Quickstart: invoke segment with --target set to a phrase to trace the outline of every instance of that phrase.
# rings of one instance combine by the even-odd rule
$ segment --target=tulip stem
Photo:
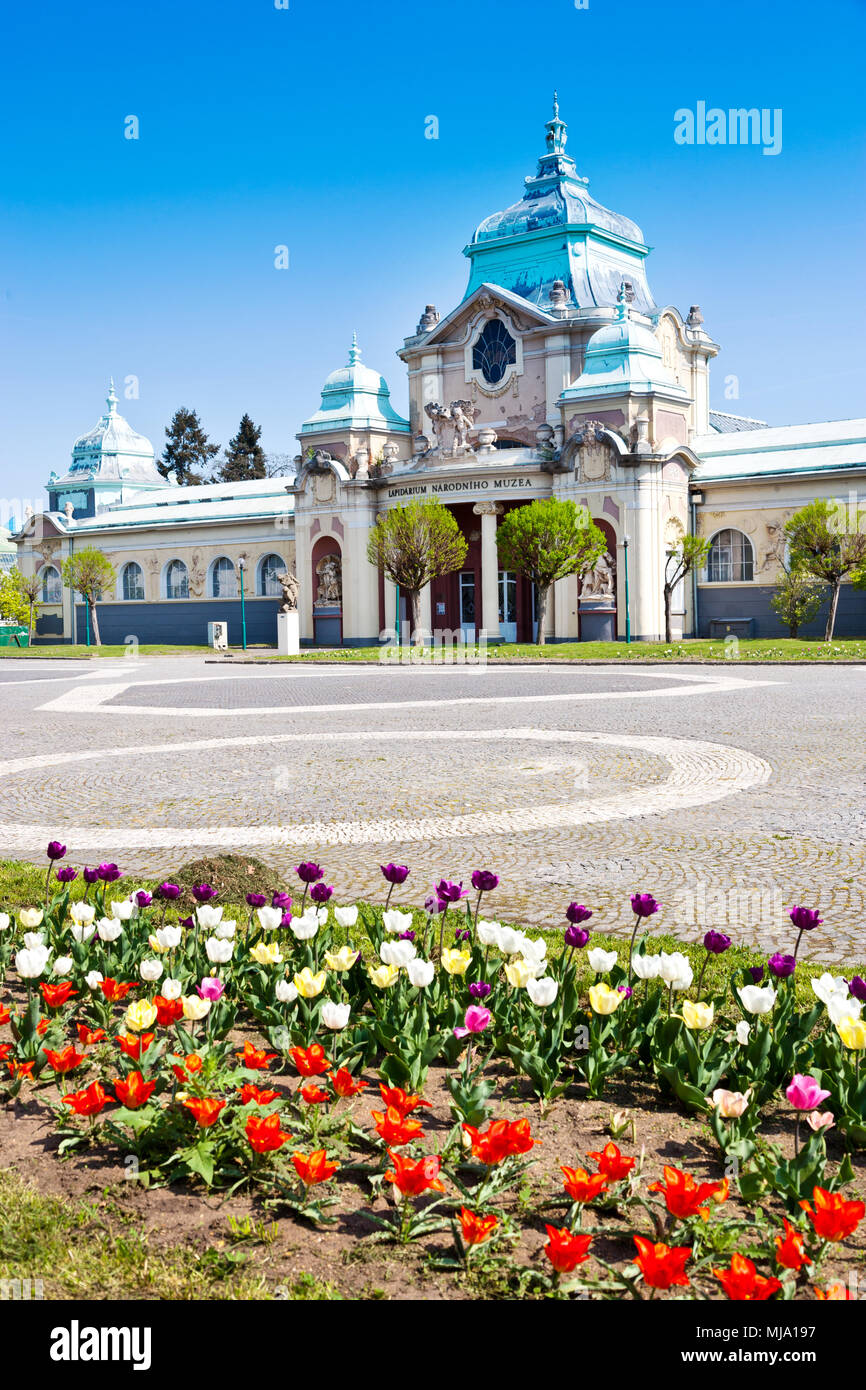
[[[641,919],[639,914],[635,914],[635,920],[630,942],[628,968],[627,985],[631,986],[632,975],[633,973],[632,961],[634,946],[636,935]]]
[[[703,960],[698,979],[696,993],[696,999],[700,1001],[701,995],[701,989],[705,971],[709,958],[709,951],[707,951]]]

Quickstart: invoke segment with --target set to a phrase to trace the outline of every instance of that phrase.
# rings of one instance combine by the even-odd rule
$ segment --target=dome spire
[[[116,416],[117,412],[117,404],[118,398],[115,389],[113,375],[110,379],[109,391],[106,400],[109,416]]]
[[[352,342],[349,354],[349,365],[354,366],[359,363],[361,356],[361,351],[358,346],[357,333],[353,330]]]
[[[549,154],[563,155],[567,141],[567,125],[560,117],[559,112],[558,93],[555,89],[553,96],[553,115],[551,120],[546,123],[546,144]]]

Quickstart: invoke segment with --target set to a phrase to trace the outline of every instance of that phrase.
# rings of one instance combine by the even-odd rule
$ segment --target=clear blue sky
[[[166,423],[180,404],[196,408],[210,437],[224,445],[245,410],[260,424],[268,451],[295,453],[297,427],[318,405],[321,380],[344,361],[355,328],[367,363],[387,375],[397,409],[407,409],[402,365],[393,355],[429,301],[445,313],[461,299],[469,271],[461,250],[479,219],[517,199],[540,151],[554,85],[569,127],[569,148],[599,201],[636,219],[653,248],[648,275],[657,303],[703,307],[707,329],[723,346],[714,368],[713,404],[723,408],[723,375],[738,376],[741,397],[726,408],[780,423],[864,415],[864,83],[857,71],[866,41],[864,0],[697,3],[692,0],[593,0],[581,11],[569,0],[446,0],[424,5],[375,0],[294,0],[282,11],[270,0],[142,0],[138,3],[7,4],[0,29],[5,74],[0,93],[0,496],[36,497],[50,469],[64,470],[73,440],[100,415],[108,377],[138,376],[141,395],[120,409],[161,451]],[[769,158],[756,147],[678,146],[673,139],[674,111],[702,100],[709,106],[783,109],[783,151]],[[290,270],[273,269],[274,246],[290,247]],[[123,139],[128,114],[140,119],[140,140]],[[440,139],[423,138],[428,115],[439,117]]]

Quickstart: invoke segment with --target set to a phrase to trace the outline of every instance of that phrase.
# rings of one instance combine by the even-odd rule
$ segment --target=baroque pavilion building
[[[48,480],[49,511],[27,517],[15,537],[22,569],[44,575],[38,637],[47,642],[83,640],[85,611],[59,583],[62,560],[84,545],[102,549],[117,570],[117,593],[103,595],[99,618],[104,641],[205,643],[209,622],[227,619],[231,644],[240,642],[241,582],[248,642],[275,644],[280,572],[296,572],[302,644],[372,646],[408,617],[406,600],[366,560],[368,535],[382,511],[434,494],[451,509],[469,545],[463,569],[429,585],[422,595],[422,627],[497,641],[533,641],[538,631],[530,581],[500,568],[495,531],[507,512],[536,498],[559,497],[584,506],[607,538],[607,552],[591,575],[559,581],[547,609],[547,640],[656,639],[664,634],[663,577],[668,550],[688,531],[711,539],[708,562],[674,596],[674,636],[736,634],[769,637],[788,635],[770,608],[788,517],[817,496],[853,504],[866,479],[866,419],[777,427],[710,409],[710,366],[719,351],[696,304],[686,313],[655,301],[647,277],[648,246],[638,224],[598,203],[567,151],[567,129],[555,105],[536,170],[516,203],[482,220],[464,250],[471,268],[464,299],[445,315],[429,304],[397,353],[408,376],[409,419],[394,410],[385,378],[364,364],[355,340],[346,363],[325,381],[319,407],[301,426],[293,476],[180,488],[159,476],[152,446],[119,416],[113,386],[98,426],[76,441],[69,470]],[[844,584],[837,617],[838,636],[866,636],[866,595]],[[803,632],[821,633],[821,616]]]

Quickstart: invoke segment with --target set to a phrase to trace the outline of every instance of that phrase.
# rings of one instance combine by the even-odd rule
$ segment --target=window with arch
[[[62,600],[62,585],[60,573],[54,565],[45,565],[41,571],[42,585],[42,602],[46,604],[60,604]]]
[[[747,536],[735,529],[725,529],[716,534],[712,539],[707,561],[707,582],[739,582],[752,581],[754,565],[753,550],[751,543]]]
[[[473,347],[472,360],[473,369],[480,371],[485,381],[491,385],[498,385],[505,376],[509,366],[516,363],[516,342],[500,319],[489,319]]]
[[[228,557],[220,557],[213,563],[211,571],[211,596],[215,598],[236,598],[238,594],[237,574],[233,563]]]
[[[145,597],[144,586],[144,579],[142,567],[136,562],[128,562],[124,567],[122,573],[122,598],[126,601],[143,601]]]
[[[274,552],[265,556],[261,561],[259,567],[259,573],[258,592],[260,596],[281,596],[282,589],[278,579],[278,575],[286,572],[286,566],[280,556]]]
[[[185,599],[189,597],[189,579],[187,567],[181,560],[172,560],[166,570],[166,598],[171,599]]]

